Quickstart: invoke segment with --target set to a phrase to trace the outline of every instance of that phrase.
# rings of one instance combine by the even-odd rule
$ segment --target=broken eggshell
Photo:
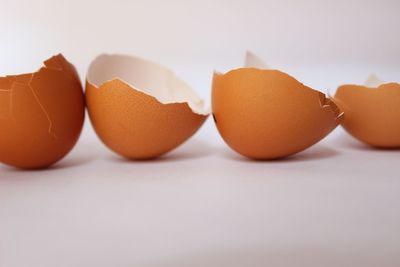
[[[365,86],[359,85],[353,85],[349,84],[340,86],[337,90],[334,100],[346,114],[344,121],[341,124],[347,132],[357,139],[372,146],[382,148],[400,148],[400,83],[384,83],[373,74],[368,78]]]
[[[289,75],[280,71],[256,68],[240,68],[227,72],[226,74],[214,73],[212,88],[212,111],[216,125],[224,141],[235,151],[247,157],[255,159],[275,159],[285,157],[301,151],[311,146],[319,141],[332,131],[341,121],[343,114],[335,104],[322,93],[305,86]],[[247,56],[246,65],[255,65],[251,61]],[[256,65],[261,66],[259,59]]]
[[[35,168],[43,168],[51,165],[63,158],[74,146],[80,135],[84,120],[84,99],[82,86],[75,68],[60,54],[45,61],[44,66],[34,73],[0,77],[0,162],[17,167],[30,169]]]
[[[129,159],[151,159],[162,155],[172,150],[184,142],[196,132],[208,117],[209,112],[204,109],[203,102],[191,88],[167,69],[154,63],[133,56],[115,55],[108,55],[104,54],[97,57],[90,65],[86,83],[86,97],[89,116],[96,133],[105,145],[115,152]]]

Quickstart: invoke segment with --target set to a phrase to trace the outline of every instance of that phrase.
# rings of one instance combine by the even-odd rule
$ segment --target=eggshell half
[[[285,157],[301,151],[318,142],[334,129],[340,122],[343,115],[336,105],[322,93],[305,86],[292,77],[280,71],[251,68],[240,68],[224,74],[214,73],[212,88],[212,111],[216,125],[225,142],[234,150],[247,157],[255,159],[275,159]]]
[[[0,162],[21,168],[41,168],[49,166],[64,157],[73,147],[77,141],[81,132],[84,120],[84,99],[82,86],[75,68],[60,54],[45,61],[44,66],[34,73],[11,76],[0,77]]]
[[[372,146],[384,148],[400,148],[400,83],[385,83],[375,87],[370,87],[358,85],[343,85],[338,88],[334,100],[346,114],[345,118],[342,124],[346,131],[359,140]]]
[[[165,68],[156,64],[136,57],[119,55],[101,55],[94,60],[89,69],[86,85],[86,98],[90,120],[97,134],[104,144],[117,153],[127,158],[134,159],[150,159],[163,155],[183,143],[197,131],[207,118],[208,112],[203,107],[203,102],[190,87],[180,80],[171,72]]]

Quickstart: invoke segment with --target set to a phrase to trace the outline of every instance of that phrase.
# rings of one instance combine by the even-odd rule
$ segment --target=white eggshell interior
[[[244,66],[246,68],[252,68],[265,69],[269,69],[269,66],[260,58],[253,53],[249,51],[246,51]]]
[[[374,74],[370,74],[367,79],[365,83],[365,86],[372,88],[376,88],[383,84],[384,84],[384,80],[383,82],[378,76]]]
[[[108,81],[115,79],[120,79],[135,89],[154,97],[161,103],[165,104],[176,103],[187,103],[194,113],[206,115],[210,112],[204,108],[204,102],[196,93],[193,89],[180,79],[171,71],[164,67],[152,62],[133,56],[104,54],[97,57],[90,65],[87,76],[87,81],[97,87]]]

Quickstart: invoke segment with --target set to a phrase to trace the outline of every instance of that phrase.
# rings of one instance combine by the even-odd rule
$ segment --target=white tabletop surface
[[[391,267],[400,266],[400,151],[386,151],[370,149],[354,140],[339,128],[329,137],[310,149],[282,161],[262,162],[250,161],[234,153],[221,140],[210,118],[199,133],[178,149],[158,160],[145,162],[131,162],[114,155],[97,140],[87,123],[82,138],[71,154],[52,168],[40,171],[21,171],[0,165],[0,267],[95,266],[216,266],[370,266]]]

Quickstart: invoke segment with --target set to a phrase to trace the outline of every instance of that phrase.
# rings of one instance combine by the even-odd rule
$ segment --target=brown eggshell
[[[180,89],[183,84],[185,91],[189,89],[169,71],[162,67],[155,64],[135,57],[116,55],[101,55],[91,64],[86,85],[86,98],[90,120],[97,134],[106,146],[115,152],[129,159],[151,159],[162,155],[175,148],[184,142],[195,133],[204,122],[208,115],[206,112],[202,113],[194,112],[187,101],[180,96]],[[196,98],[197,103],[202,102]],[[187,94],[192,94],[188,90]]]
[[[322,93],[305,86],[292,77],[280,71],[251,68],[240,68],[229,72],[223,75],[215,72],[212,87],[212,112],[218,129],[225,142],[234,150],[247,157],[255,159],[275,159],[288,156],[303,150],[318,142],[334,129],[341,122],[342,114],[338,107]]]
[[[73,147],[79,138],[84,120],[84,99],[82,87],[76,69],[60,54],[45,61],[43,67],[35,73],[0,77],[0,162],[20,168],[41,168],[49,166],[64,157]]]
[[[384,148],[400,148],[400,83],[386,83],[373,88],[357,85],[344,85],[339,87],[335,95],[335,101],[345,113],[345,118],[342,124],[346,131],[359,140],[372,146]]]

